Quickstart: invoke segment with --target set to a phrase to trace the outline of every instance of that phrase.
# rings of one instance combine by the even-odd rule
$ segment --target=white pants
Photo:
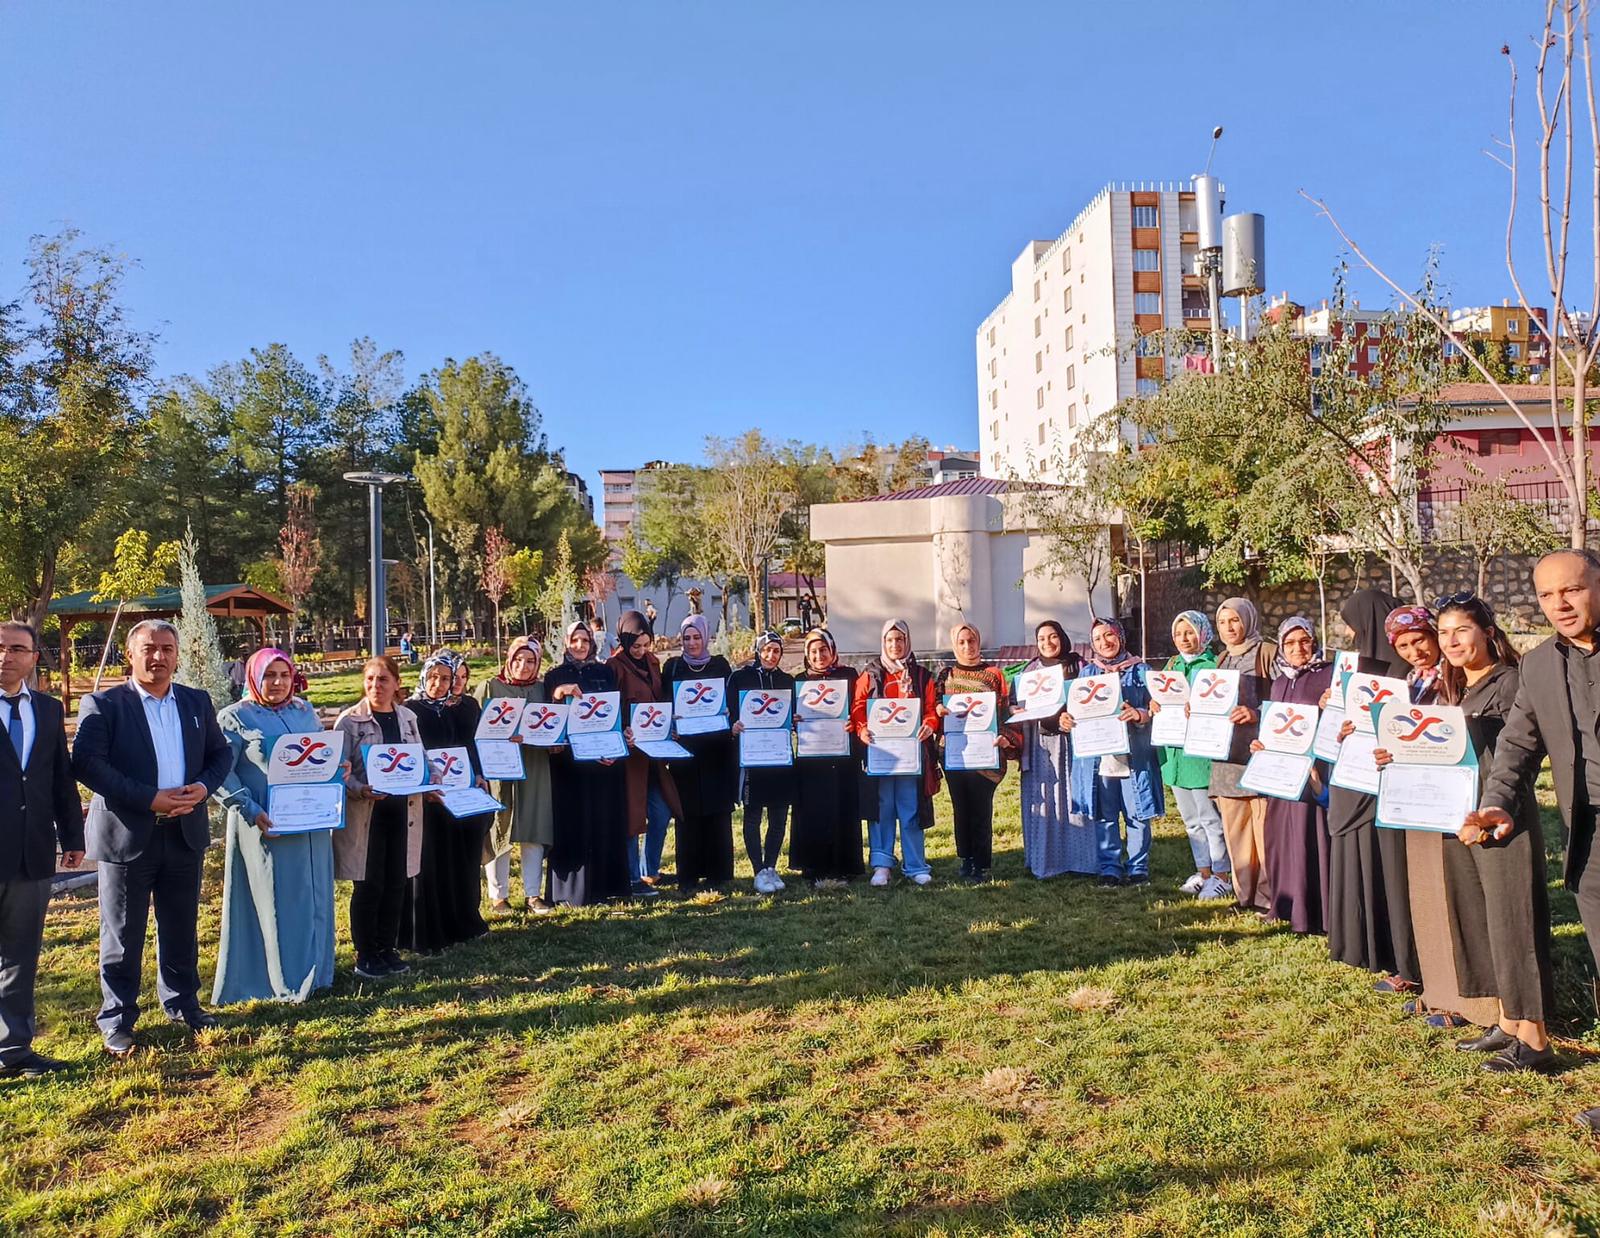
[[[527,898],[532,899],[540,896],[542,889],[542,872],[545,847],[540,844],[521,844],[521,870],[524,893]],[[510,867],[511,853],[508,849],[484,866],[491,903],[508,900],[510,889]]]

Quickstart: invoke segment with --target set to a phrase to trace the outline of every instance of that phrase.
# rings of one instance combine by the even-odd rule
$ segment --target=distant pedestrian
[[[658,613],[653,601],[647,600],[644,607],[644,614],[653,629],[658,617]]]

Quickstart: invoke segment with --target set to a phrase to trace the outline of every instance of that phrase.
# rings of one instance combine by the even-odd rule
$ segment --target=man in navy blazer
[[[38,637],[31,625],[0,621],[0,769],[0,1078],[38,1077],[63,1068],[65,1063],[34,1052],[34,990],[59,839],[64,867],[75,868],[82,862],[84,849],[83,812],[67,751],[63,708],[57,700],[31,690],[28,684],[38,663]]]
[[[108,1053],[122,1058],[136,1049],[133,1030],[140,1011],[141,966],[149,912],[153,900],[157,928],[158,996],[168,1017],[198,1032],[217,1023],[199,1004],[198,911],[204,852],[211,838],[206,802],[232,768],[231,750],[219,727],[207,693],[172,682],[178,663],[177,629],[164,620],[144,620],[130,630],[126,644],[131,676],[128,683],[83,698],[72,757],[78,779],[94,793],[88,816],[88,855],[99,862],[101,1009],[97,1018]]]

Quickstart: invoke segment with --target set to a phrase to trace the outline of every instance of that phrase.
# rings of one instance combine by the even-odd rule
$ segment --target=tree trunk
[[[58,552],[45,555],[42,565],[39,588],[27,612],[26,620],[37,632],[41,629],[48,612],[49,603],[53,594],[58,562]]]
[[[1477,597],[1482,598],[1486,596],[1486,586],[1488,562],[1487,558],[1479,558],[1477,565],[1476,588]]]
[[[1570,545],[1576,549],[1583,549],[1587,542],[1588,462],[1587,458],[1585,392],[1587,375],[1584,368],[1585,350],[1579,349],[1576,354],[1574,369],[1572,425],[1573,465],[1575,495]]]

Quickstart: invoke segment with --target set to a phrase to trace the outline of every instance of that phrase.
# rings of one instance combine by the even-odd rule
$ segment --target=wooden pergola
[[[262,644],[266,642],[266,622],[269,617],[290,615],[293,608],[281,599],[242,583],[206,587],[207,610],[213,617],[243,619],[254,622]],[[71,654],[70,635],[73,628],[82,623],[109,622],[117,610],[117,602],[96,602],[90,589],[54,599],[49,605],[48,612],[57,618],[60,626],[60,667],[63,701],[70,715],[71,691]],[[122,618],[132,624],[145,619],[175,617],[181,609],[181,589],[168,586],[143,597],[127,600],[122,606]]]

